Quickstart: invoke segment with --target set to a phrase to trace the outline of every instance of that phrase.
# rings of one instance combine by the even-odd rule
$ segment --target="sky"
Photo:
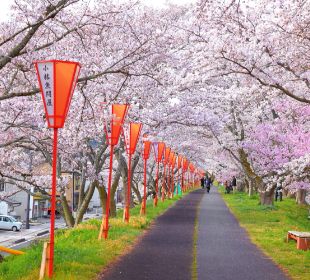
[[[168,0],[139,0],[142,2],[150,6],[157,7],[159,7],[164,6],[167,1]],[[195,1],[193,0],[170,0],[168,1],[175,4],[179,4],[180,5],[190,3]]]
[[[10,5],[14,0],[0,0],[0,22],[6,20],[8,17],[8,13]],[[145,4],[153,7],[163,7],[167,1],[168,0],[139,0]],[[177,4],[184,4],[193,2],[196,0],[169,0],[169,2]]]
[[[0,21],[3,21],[6,17],[7,19],[7,14],[9,10],[10,3],[12,3],[12,0],[0,0]]]

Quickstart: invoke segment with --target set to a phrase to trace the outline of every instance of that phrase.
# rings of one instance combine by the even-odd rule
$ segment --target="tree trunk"
[[[97,188],[99,195],[101,203],[102,209],[103,214],[106,214],[106,209],[107,197],[107,193],[104,187],[98,185]]]
[[[133,181],[132,188],[133,190],[136,195],[139,202],[140,203],[142,203],[142,197],[138,188],[138,183],[134,182]]]
[[[244,192],[245,186],[245,181],[243,180],[241,180],[237,182],[236,190],[239,192]]]
[[[306,201],[306,195],[307,191],[304,189],[298,189],[296,193],[296,203],[297,203],[301,205],[305,205],[307,204]]]
[[[116,210],[115,195],[117,188],[119,184],[119,182],[121,174],[119,166],[115,174],[112,185],[111,190],[111,194],[110,209],[110,213],[111,217],[116,217]]]
[[[268,206],[269,202],[267,198],[269,195],[269,191],[266,190],[267,187],[263,182],[262,178],[255,173],[249,161],[248,162],[248,157],[245,151],[242,148],[238,150],[240,161],[243,169],[249,181],[249,196],[251,196],[254,192],[258,191],[261,193],[263,197],[260,201],[261,204],[265,205],[265,200]],[[273,198],[274,187],[272,187],[271,190],[272,194],[271,199]],[[263,198],[267,196],[266,199]],[[267,194],[262,194],[264,193],[266,193]]]
[[[93,181],[89,186],[84,197],[84,199],[81,204],[76,213],[76,217],[74,226],[76,226],[82,221],[83,217],[86,212],[90,201],[93,196],[94,191],[96,186],[98,183],[97,181]]]
[[[61,203],[63,212],[63,216],[65,220],[67,226],[69,227],[73,227],[74,225],[74,218],[71,211],[70,210],[67,199],[66,198],[62,192],[61,197]]]
[[[250,198],[253,194],[253,190],[251,182],[249,185],[248,191],[248,195]]]
[[[246,178],[244,182],[245,182],[244,188],[244,192],[248,193],[249,191],[249,182]]]
[[[291,198],[296,199],[296,192],[291,192],[289,191],[287,195],[288,198]]]
[[[125,203],[125,205],[127,200],[128,182],[128,167],[125,159],[121,152],[121,151],[116,155],[116,159],[118,160],[120,167],[119,166],[122,179],[123,191],[124,199]],[[132,161],[131,170],[131,186],[130,203],[130,207],[134,207],[132,195],[133,185],[132,180],[133,182],[133,179],[134,171],[138,164],[140,156],[140,154],[136,154]]]
[[[260,194],[260,205],[273,205],[274,195],[275,186],[274,188],[273,186],[270,190],[266,191],[261,191]]]

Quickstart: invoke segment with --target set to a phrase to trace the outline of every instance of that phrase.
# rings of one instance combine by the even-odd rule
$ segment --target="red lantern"
[[[150,151],[152,143],[153,142],[149,141],[146,140],[147,136],[144,136],[143,144],[144,146],[143,157],[145,160],[149,159],[150,153]]]
[[[163,202],[165,197],[165,193],[164,191],[167,186],[166,170],[166,166],[169,160],[169,156],[170,154],[171,148],[167,147],[165,148],[164,157],[164,169],[163,174],[162,187],[161,191],[162,189],[162,194],[161,198]]]
[[[34,62],[39,82],[41,92],[44,104],[44,107],[49,128],[62,128],[64,124],[69,108],[72,97],[80,70],[80,64],[76,62],[53,60],[41,61]]]
[[[41,61],[34,62],[37,74],[43,101],[48,127],[54,129],[53,148],[52,180],[51,209],[50,238],[49,255],[47,277],[52,278],[53,274],[54,252],[54,239],[55,223],[56,201],[56,182],[57,154],[58,132],[58,128],[62,128],[64,125],[72,97],[80,70],[80,64],[76,62],[53,60]]]
[[[154,198],[154,204],[155,208],[157,206],[158,198],[158,189],[159,171],[159,163],[161,162],[163,154],[164,154],[165,146],[166,145],[162,142],[154,142],[153,145],[154,152],[156,163],[157,161],[156,179],[156,194]]]
[[[126,205],[124,209],[124,220],[125,222],[129,222],[130,212],[129,208],[130,208],[131,185],[131,159],[133,154],[134,154],[141,130],[142,126],[142,124],[138,123],[129,123],[128,127],[124,127],[123,130],[125,141],[126,146],[126,150],[128,154],[128,176],[127,181],[128,181]]]
[[[144,168],[144,191],[140,214],[143,215],[147,214],[146,213],[146,197],[147,179],[146,175],[147,167],[147,161],[149,157],[150,153],[150,150],[152,142],[147,140],[147,135],[145,134],[143,138],[144,152],[143,150]]]
[[[106,108],[104,111],[105,119],[104,125],[104,129],[107,141],[107,142],[110,146],[114,146],[118,144],[122,126],[124,124],[124,120],[128,112],[129,106],[128,104],[112,104],[112,105],[109,112]]]
[[[112,177],[113,158],[114,150],[114,146],[118,143],[121,130],[123,123],[128,111],[129,105],[127,104],[112,104],[109,111],[106,107],[104,110],[104,130],[107,142],[110,147],[109,175],[108,180],[107,200],[106,205],[106,213],[102,217],[102,222],[98,238],[99,240],[103,238],[103,236],[106,240],[108,236],[109,226],[110,200],[111,193]]]

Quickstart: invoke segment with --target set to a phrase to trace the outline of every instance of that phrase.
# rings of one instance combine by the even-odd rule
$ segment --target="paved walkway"
[[[197,252],[198,280],[278,280],[288,279],[276,265],[270,260],[249,240],[245,231],[239,226],[238,222],[235,218],[229,211],[217,190],[213,187],[208,195],[205,191],[200,207],[199,220],[198,237]]]
[[[181,200],[177,202],[175,206],[171,208],[164,214],[157,219],[151,230],[146,233],[132,251],[123,257],[113,266],[109,269],[103,272],[99,279],[110,280],[143,280],[191,280],[191,267],[193,259],[193,240],[194,224],[198,205],[202,197],[202,189],[189,194]]]

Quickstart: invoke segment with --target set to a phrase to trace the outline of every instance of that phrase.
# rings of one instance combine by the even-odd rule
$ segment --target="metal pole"
[[[27,203],[26,218],[26,229],[29,229],[30,227],[29,220],[30,212],[29,214],[30,210],[30,192],[28,192],[27,195]]]
[[[110,145],[110,157],[109,168],[108,187],[107,199],[106,204],[105,222],[104,231],[103,229],[104,234],[104,238],[106,239],[108,238],[109,222],[109,217],[110,199],[111,193],[112,177],[113,160],[114,146],[112,145]]]
[[[54,253],[54,241],[55,225],[55,221],[56,201],[56,182],[57,162],[57,152],[58,132],[58,128],[54,128],[53,150],[52,174],[52,185],[51,206],[51,211],[50,232],[50,257],[48,275],[49,278],[52,278],[53,274]]]
[[[124,218],[125,222],[129,222],[130,212],[129,214],[130,205],[131,187],[131,159],[132,155],[133,154],[129,153],[128,169],[128,173],[127,192],[127,198],[126,205],[125,216]]]
[[[184,171],[182,168],[181,173],[181,188],[183,194],[184,191]]]
[[[170,167],[168,163],[167,179],[167,183],[168,197],[170,200]]]
[[[29,229],[30,227],[29,218],[30,220],[30,190],[27,194],[27,202],[26,219],[26,229]],[[31,174],[32,172],[33,156],[31,150],[29,154],[30,159],[29,164],[29,170]]]
[[[146,196],[147,180],[147,173],[146,175],[147,169],[147,159],[144,159],[144,192],[143,201],[142,210],[142,214],[145,215],[146,211]]]
[[[179,194],[179,190],[180,178],[180,173],[179,175],[180,171],[180,168],[178,168],[177,171],[177,190],[176,194],[178,195]]]
[[[157,165],[156,178],[156,191],[155,189],[156,194],[154,198],[154,204],[155,208],[157,206],[158,194],[158,188],[159,172],[159,161],[157,161]]]
[[[163,181],[162,185],[162,189],[161,189],[162,191],[161,198],[163,202],[165,198],[164,190],[164,187],[166,187],[166,177],[165,179],[166,175],[166,164],[164,163],[163,178],[162,183]]]
[[[173,198],[174,188],[174,178],[173,169],[174,169],[172,164],[171,169],[171,186],[172,190],[171,194],[171,198]]]

